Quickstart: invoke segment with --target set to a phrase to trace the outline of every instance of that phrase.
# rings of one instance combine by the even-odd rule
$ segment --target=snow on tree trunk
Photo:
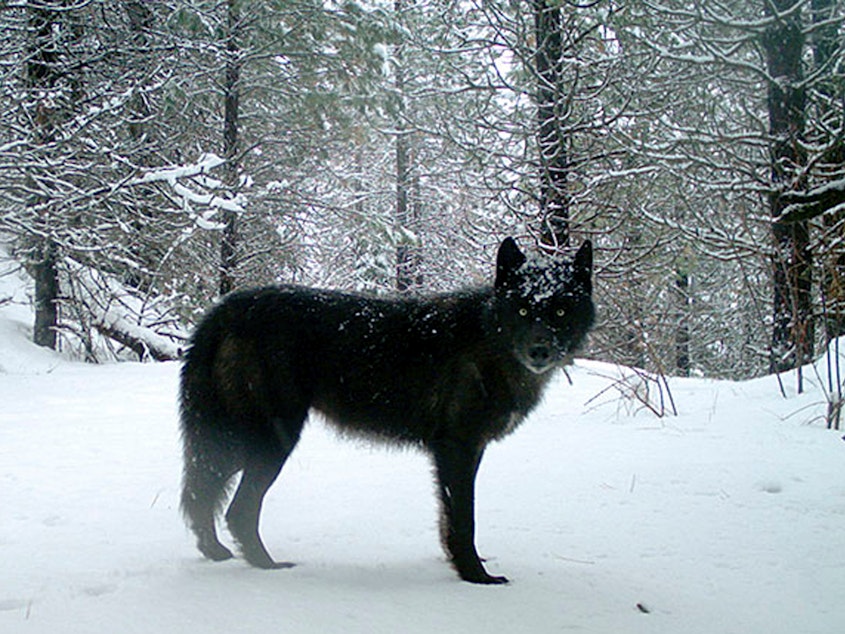
[[[40,252],[32,266],[33,275],[35,283],[35,316],[33,332],[33,342],[38,345],[52,349],[57,349],[57,334],[59,319],[58,307],[59,289],[59,276],[57,264],[57,247],[50,239],[44,239],[40,245]]]
[[[542,0],[534,0],[536,52],[535,57],[537,89],[537,138],[539,154],[540,190],[541,246],[551,251],[569,246],[569,228],[570,205],[567,181],[569,169],[567,145],[568,141],[563,126],[568,106],[566,96],[562,94],[563,56],[561,9],[559,3]]]
[[[818,109],[817,121],[820,134],[821,147],[828,146],[818,167],[824,180],[840,180],[841,186],[827,189],[821,209],[824,231],[821,253],[823,316],[826,337],[830,340],[845,334],[845,246],[842,239],[845,220],[845,180],[845,146],[842,142],[843,120],[842,108],[845,103],[845,90],[830,71],[840,62],[845,44],[839,34],[840,24],[837,20],[837,0],[811,0],[813,69],[824,78],[817,90],[821,98]],[[839,130],[839,136],[833,144],[826,143],[829,131]],[[838,210],[825,214],[838,206]]]
[[[417,197],[413,195],[414,168],[413,161],[414,154],[411,145],[412,132],[409,125],[406,99],[404,42],[400,42],[394,51],[395,69],[394,86],[397,98],[395,144],[396,194],[394,221],[394,238],[396,242],[396,289],[401,292],[421,286],[420,263],[419,251],[415,243],[418,239],[419,220],[418,216],[419,210]],[[404,0],[394,0],[394,10],[397,22],[402,24],[405,5]]]
[[[809,241],[809,226],[807,222],[785,223],[780,219],[784,208],[783,191],[805,188],[801,171],[807,161],[803,146],[806,99],[801,66],[804,42],[800,12],[793,10],[797,0],[764,0],[765,14],[772,18],[763,37],[763,45],[769,77],[767,102],[769,115],[771,192],[769,202],[774,242],[773,259],[773,328],[771,346],[770,372],[780,372],[798,367],[811,360],[814,340],[811,290],[812,280],[812,254]]]
[[[235,198],[239,184],[240,171],[239,160],[239,118],[241,61],[238,41],[239,19],[237,0],[228,0],[227,6],[228,29],[225,54],[226,60],[224,83],[224,120],[223,141],[226,163],[224,167],[226,184]],[[235,288],[235,273],[238,261],[237,245],[238,241],[238,213],[231,208],[223,211],[223,228],[220,249],[220,263],[219,292],[222,296]]]
[[[29,7],[28,20],[31,40],[26,72],[27,86],[32,95],[30,120],[32,124],[31,136],[36,146],[43,147],[55,142],[56,128],[61,117],[52,94],[61,78],[61,57],[58,39],[67,27],[62,21],[64,2],[54,1]],[[39,233],[31,250],[31,267],[35,281],[35,319],[33,331],[33,342],[40,346],[56,349],[57,343],[59,286],[57,265],[58,257],[58,247],[50,236],[50,208],[49,193],[36,182],[30,182],[30,191],[39,192],[31,197],[30,204],[38,209]]]

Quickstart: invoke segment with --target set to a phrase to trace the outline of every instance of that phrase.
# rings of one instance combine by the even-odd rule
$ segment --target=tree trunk
[[[783,192],[806,187],[799,173],[806,160],[803,145],[805,117],[805,95],[801,62],[804,44],[800,12],[784,13],[796,4],[796,0],[764,0],[765,14],[771,17],[774,10],[779,14],[767,28],[763,38],[763,46],[770,80],[768,86],[768,105],[770,144],[770,176],[772,188],[769,200],[774,246],[773,259],[773,326],[770,365],[770,372],[786,371],[801,366],[812,358],[814,337],[811,294],[812,274],[812,255],[809,243],[809,226],[807,222],[784,223],[780,218],[785,206],[782,197]]]
[[[396,179],[396,196],[394,222],[396,237],[396,289],[402,293],[422,284],[420,255],[418,247],[412,243],[409,233],[413,234],[418,240],[419,218],[419,210],[415,199],[412,203],[414,181],[413,174],[413,154],[410,142],[411,138],[407,118],[405,95],[404,45],[400,42],[395,51],[395,86],[397,105],[395,153]],[[405,0],[394,0],[394,9],[397,22],[402,23]]]
[[[396,191],[395,211],[396,247],[396,289],[401,292],[409,290],[413,285],[413,258],[405,233],[409,228],[410,213],[409,204],[410,176],[408,137],[402,121],[400,120],[395,143]],[[401,85],[402,70],[397,67],[397,88]]]
[[[33,340],[35,344],[55,350],[57,346],[57,332],[59,320],[58,308],[59,290],[59,277],[57,263],[57,247],[52,241],[46,239],[41,243],[39,258],[33,263],[32,268],[35,284],[35,318],[33,334]]]
[[[228,28],[226,47],[226,59],[224,83],[224,123],[223,138],[225,165],[225,177],[226,185],[234,198],[239,186],[240,171],[239,156],[239,118],[241,59],[238,41],[239,19],[237,0],[227,0]],[[237,265],[238,227],[238,214],[235,210],[225,209],[222,216],[223,226],[220,254],[219,294],[223,295],[235,289],[235,272]]]
[[[562,93],[563,81],[562,19],[559,3],[546,0],[532,0],[534,9],[536,49],[535,58],[537,89],[537,136],[540,178],[540,247],[552,252],[569,246],[570,228],[570,199],[567,181],[570,167],[567,147],[568,139],[563,127],[566,116],[567,101]]]
[[[689,307],[690,302],[689,291],[690,286],[688,273],[682,270],[676,270],[674,287],[676,308],[675,325],[675,369],[678,375],[686,377],[690,376],[691,365],[690,348]]]
[[[140,51],[146,51],[150,45],[149,36],[154,26],[154,15],[142,0],[134,0],[125,2],[124,10],[129,20],[131,44]],[[138,143],[145,137],[147,121],[151,113],[143,94],[139,91],[131,97],[131,108],[132,116],[129,122],[128,126],[130,137]],[[151,53],[139,54],[142,62],[151,62]]]
[[[129,22],[129,40],[133,49],[137,51],[137,60],[132,59],[131,66],[141,69],[147,69],[154,61],[151,37],[155,24],[154,14],[143,0],[132,0],[124,3],[123,9]],[[150,124],[151,110],[143,91],[139,89],[130,97],[127,127],[129,136],[138,148],[142,148],[135,160],[142,165],[155,165],[155,155],[148,150],[151,143],[150,138],[155,126]],[[141,239],[132,242],[129,246],[133,259],[142,265],[135,267],[128,267],[123,273],[123,279],[128,285],[140,290],[148,291],[152,283],[152,276],[149,272],[154,270],[163,254],[160,249],[151,246],[147,240]],[[157,214],[157,207],[154,203],[155,191],[153,187],[139,186],[131,225],[134,233],[139,236],[149,233],[149,226],[155,222]]]
[[[29,119],[33,122],[33,138],[36,146],[43,147],[54,142],[58,114],[50,93],[56,88],[61,72],[59,68],[60,56],[57,38],[61,35],[64,2],[60,1],[46,2],[29,8],[28,19],[31,37],[29,56],[26,65],[26,82],[33,95],[33,112]],[[49,201],[42,195],[33,196],[31,204],[40,208],[39,214],[40,234],[32,248],[31,270],[35,281],[35,316],[33,332],[33,340],[37,345],[53,349],[57,348],[59,286],[58,261],[58,247],[50,237]],[[38,191],[38,186],[33,184],[31,191]]]
[[[825,213],[830,208],[845,201],[845,192],[832,192],[828,200],[822,200],[817,213],[821,214],[825,231],[825,243],[829,246],[822,252],[822,287],[825,334],[829,340],[845,334],[845,251],[843,225],[845,221],[845,212]],[[832,68],[825,70],[841,53],[842,41],[838,34],[839,25],[835,19],[837,2],[833,0],[811,0],[812,20],[814,26],[812,38],[813,64],[816,72],[822,72],[830,78],[819,86],[821,97],[819,108],[820,121],[823,130],[843,130],[841,105],[845,99],[841,81],[837,83]],[[826,180],[834,180],[845,178],[845,145],[838,139],[831,146],[819,168]],[[819,144],[830,144],[831,138],[819,138]]]

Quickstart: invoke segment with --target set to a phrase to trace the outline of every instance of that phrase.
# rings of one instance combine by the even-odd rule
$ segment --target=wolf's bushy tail
[[[200,550],[212,559],[224,559],[231,555],[217,540],[214,526],[216,517],[221,511],[227,496],[229,482],[234,474],[242,468],[242,449],[234,432],[234,426],[221,400],[214,378],[214,365],[217,352],[225,332],[219,311],[213,311],[196,329],[182,369],[180,380],[180,423],[182,436],[184,464],[181,500],[181,508],[190,527],[198,537]]]

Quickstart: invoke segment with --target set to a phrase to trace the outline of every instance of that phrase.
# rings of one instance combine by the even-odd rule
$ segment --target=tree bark
[[[845,146],[840,138],[836,140],[819,166],[819,170],[825,179],[840,182],[839,187],[822,187],[822,191],[815,203],[815,212],[822,217],[825,234],[823,242],[826,246],[822,251],[822,292],[824,313],[823,317],[826,338],[831,339],[845,335],[845,248],[843,244],[845,216],[845,210],[841,209],[827,213],[845,202]],[[842,109],[845,98],[842,82],[835,79],[832,65],[841,54],[843,44],[836,18],[837,1],[833,0],[811,0],[811,17],[813,25],[812,45],[814,70],[829,77],[818,86],[820,95],[819,116],[823,137],[818,140],[822,143],[830,143],[826,130],[843,130]]]
[[[689,320],[689,306],[690,302],[689,293],[690,286],[688,272],[676,269],[674,286],[676,307],[675,328],[675,369],[678,375],[686,377],[690,376],[691,364],[690,346],[691,342]]]
[[[771,343],[770,372],[780,372],[799,367],[812,358],[814,337],[811,294],[812,278],[812,254],[809,242],[809,226],[807,222],[785,223],[781,217],[785,207],[784,192],[803,189],[805,185],[800,174],[806,160],[804,148],[805,98],[801,60],[804,49],[804,39],[800,11],[788,12],[798,0],[763,0],[765,15],[772,19],[763,37],[763,46],[769,76],[767,102],[769,119],[771,191],[769,201],[774,247],[772,260],[773,274],[773,329]]]
[[[410,243],[408,232],[412,233],[418,238],[419,221],[417,200],[413,200],[413,152],[411,146],[411,134],[407,121],[404,46],[400,41],[395,50],[395,87],[397,102],[395,153],[396,179],[396,194],[394,222],[397,242],[396,249],[396,289],[402,293],[422,285],[421,266],[419,250],[416,245]],[[394,10],[398,23],[402,21],[406,0],[394,0]]]
[[[55,350],[58,342],[57,338],[59,318],[58,304],[60,288],[57,261],[57,247],[50,239],[44,239],[40,246],[40,257],[33,263],[32,268],[35,284],[35,317],[33,333],[33,342],[37,345]]]
[[[223,140],[225,164],[225,178],[227,187],[234,197],[239,188],[240,168],[239,145],[239,118],[241,59],[238,39],[239,23],[238,0],[227,0],[227,13],[228,29],[225,55],[226,59],[224,83],[224,121]],[[222,213],[223,226],[220,253],[219,295],[223,295],[235,289],[235,274],[238,261],[238,213],[228,209]]]
[[[33,122],[32,136],[34,144],[42,148],[54,142],[57,119],[60,115],[50,95],[60,79],[60,55],[57,40],[61,33],[64,1],[56,0],[29,7],[28,19],[31,37],[29,56],[26,66],[26,82],[33,95],[33,111],[29,119]],[[39,207],[39,234],[32,248],[31,267],[35,283],[35,316],[33,332],[33,340],[37,345],[53,349],[57,348],[59,284],[58,261],[58,247],[50,236],[49,201],[40,195],[33,198],[31,205]],[[39,188],[32,187],[33,192]]]
[[[537,92],[537,138],[539,159],[540,201],[540,243],[542,248],[552,252],[570,246],[570,199],[567,181],[570,169],[566,133],[563,128],[566,104],[563,93],[563,55],[561,10],[558,3],[545,0],[533,0],[536,48],[535,57]]]

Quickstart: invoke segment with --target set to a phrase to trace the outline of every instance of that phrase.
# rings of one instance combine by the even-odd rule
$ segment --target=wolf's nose
[[[551,358],[551,349],[546,345],[539,345],[532,345],[528,351],[528,355],[531,362],[538,366],[547,364]]]

